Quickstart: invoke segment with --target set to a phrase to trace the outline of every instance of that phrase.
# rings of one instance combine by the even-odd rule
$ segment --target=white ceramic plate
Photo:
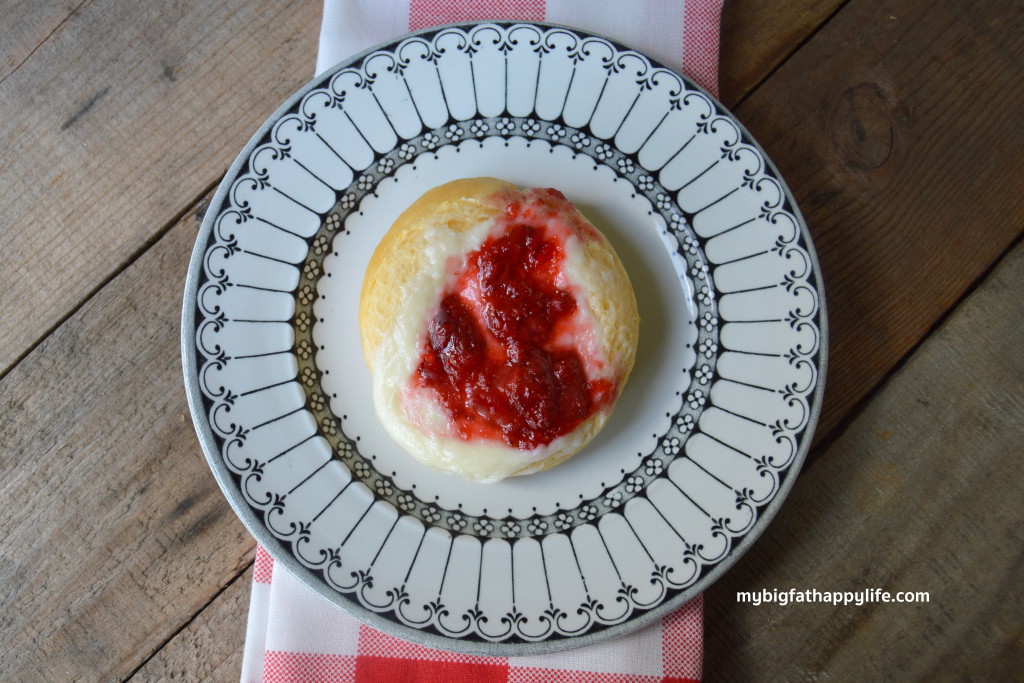
[[[810,442],[820,404],[825,362],[825,320],[818,269],[806,229],[785,184],[748,133],[722,106],[683,77],[614,42],[560,26],[486,22],[420,32],[357,56],[301,89],[262,127],[232,166],[210,206],[193,254],[184,303],[182,353],[192,415],[211,467],[235,511],[274,558],[325,598],[372,626],[411,641],[474,654],[524,654],[567,649],[622,634],[660,617],[706,588],[760,533],[789,489]],[[484,486],[427,470],[390,441],[375,417],[358,335],[357,304],[363,273],[374,247],[397,215],[424,191],[452,179],[487,175],[562,191],[610,238],[631,276],[641,306],[641,340],[635,369],[608,426],[582,454],[551,471]]]

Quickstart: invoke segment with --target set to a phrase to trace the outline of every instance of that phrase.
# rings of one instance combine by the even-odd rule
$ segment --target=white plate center
[[[314,341],[320,348],[315,361],[324,374],[321,381],[347,437],[358,440],[357,448],[383,474],[425,502],[475,515],[526,517],[535,514],[550,514],[596,496],[638,466],[642,457],[650,454],[681,404],[695,360],[693,345],[697,337],[692,283],[683,275],[686,265],[665,233],[665,225],[648,201],[609,168],[566,147],[539,140],[485,138],[442,147],[400,167],[394,177],[384,179],[349,218],[324,263],[324,275],[319,279]],[[484,485],[430,470],[413,459],[391,440],[377,419],[370,400],[371,380],[362,355],[358,326],[358,301],[364,273],[373,250],[397,216],[426,190],[454,179],[493,175],[525,187],[553,187],[563,192],[610,240],[625,265],[636,293],[641,317],[640,340],[635,367],[611,420],[590,445],[569,461],[549,471]]]

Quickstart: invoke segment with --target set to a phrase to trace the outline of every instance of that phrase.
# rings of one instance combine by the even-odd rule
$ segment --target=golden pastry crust
[[[444,281],[445,255],[437,256],[439,244],[464,242],[503,213],[507,205],[522,193],[516,185],[492,178],[473,178],[453,181],[428,191],[400,215],[373,253],[367,268],[359,304],[359,321],[363,353],[374,380],[374,404],[381,421],[393,438],[418,460],[431,467],[481,482],[494,482],[508,476],[538,472],[557,465],[583,448],[605,424],[632,368],[639,335],[639,320],[634,292],[623,265],[607,240],[578,213],[580,229],[573,228],[574,245],[566,265],[572,272],[577,299],[592,320],[603,373],[614,382],[618,394],[569,433],[534,451],[521,451],[502,444],[470,443],[431,433],[405,415],[400,394],[416,358],[396,359],[418,353],[420,347],[409,341],[421,339],[441,297],[437,291],[429,305],[411,303],[432,295],[423,291]],[[399,329],[411,325],[417,329]]]
[[[373,369],[372,354],[389,330],[395,312],[401,305],[402,293],[422,264],[418,257],[434,231],[441,229],[462,232],[479,223],[497,217],[501,212],[500,196],[504,193],[518,191],[516,186],[494,178],[456,180],[430,190],[420,197],[399,216],[376,248],[367,267],[360,296],[359,321],[363,350],[368,366]]]

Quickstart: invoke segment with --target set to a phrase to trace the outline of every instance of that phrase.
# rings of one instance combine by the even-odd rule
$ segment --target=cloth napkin
[[[498,19],[544,21],[571,26],[611,38],[638,49],[666,65],[678,68],[713,95],[717,96],[720,16],[724,0],[639,0],[628,2],[621,0],[325,0],[316,70],[318,74],[358,52],[411,31],[453,22]]]
[[[257,547],[241,677],[243,683],[323,682],[356,683],[676,683],[701,680],[703,653],[703,603],[701,595],[652,626],[610,641],[555,654],[518,657],[484,657],[454,654],[409,643],[367,627],[328,603],[275,563],[263,548]],[[620,0],[325,0],[316,73],[362,50],[410,31],[451,22],[497,19],[550,21],[611,37],[640,50],[667,65],[677,67],[712,94],[717,95],[719,24],[723,0],[644,0],[627,3]]]
[[[261,546],[257,548],[241,680],[245,683],[479,683],[687,683],[701,679],[703,646],[702,599],[701,595],[657,623],[614,640],[556,654],[513,657],[486,657],[455,654],[405,642],[364,625],[331,605],[274,562]]]

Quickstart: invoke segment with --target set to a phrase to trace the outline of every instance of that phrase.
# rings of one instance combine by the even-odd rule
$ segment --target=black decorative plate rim
[[[597,643],[631,632],[663,617],[703,591],[729,570],[760,536],[776,514],[792,488],[808,452],[820,414],[827,367],[828,333],[826,305],[820,267],[808,229],[790,190],[774,163],[744,126],[725,106],[686,76],[613,39],[590,32],[547,22],[496,21],[492,22],[460,22],[414,32],[363,51],[310,80],[271,115],[248,142],[229,169],[209,205],[190,260],[182,312],[182,362],[187,397],[196,431],[211,469],[227,500],[248,530],[273,558],[312,590],[366,624],[409,641],[441,649],[479,655],[498,656],[548,653]],[[602,39],[619,51],[629,51],[645,57],[652,68],[670,70],[691,90],[700,92],[711,102],[717,115],[728,119],[737,127],[742,142],[758,151],[769,175],[781,186],[785,210],[795,218],[800,244],[810,261],[811,276],[807,280],[816,287],[818,346],[815,356],[817,373],[813,389],[807,395],[809,413],[792,459],[779,475],[777,490],[767,504],[756,506],[756,519],[746,532],[733,538],[726,557],[714,564],[701,566],[699,578],[682,590],[665,589],[668,596],[650,609],[640,610],[626,621],[612,625],[595,627],[580,636],[554,635],[538,642],[514,638],[499,641],[456,639],[431,628],[415,628],[367,608],[355,601],[341,600],[338,592],[313,576],[313,572],[295,557],[293,543],[278,538],[268,530],[259,510],[251,506],[241,490],[241,476],[227,469],[208,419],[209,403],[200,387],[196,340],[197,300],[204,259],[214,228],[214,223],[228,199],[232,179],[238,178],[249,164],[252,153],[267,140],[276,122],[294,110],[308,93],[327,84],[336,73],[362,63],[370,54],[391,48],[412,37],[430,38],[450,29],[469,31],[483,24],[506,28],[523,25],[536,27],[543,31],[563,30],[580,37]]]

